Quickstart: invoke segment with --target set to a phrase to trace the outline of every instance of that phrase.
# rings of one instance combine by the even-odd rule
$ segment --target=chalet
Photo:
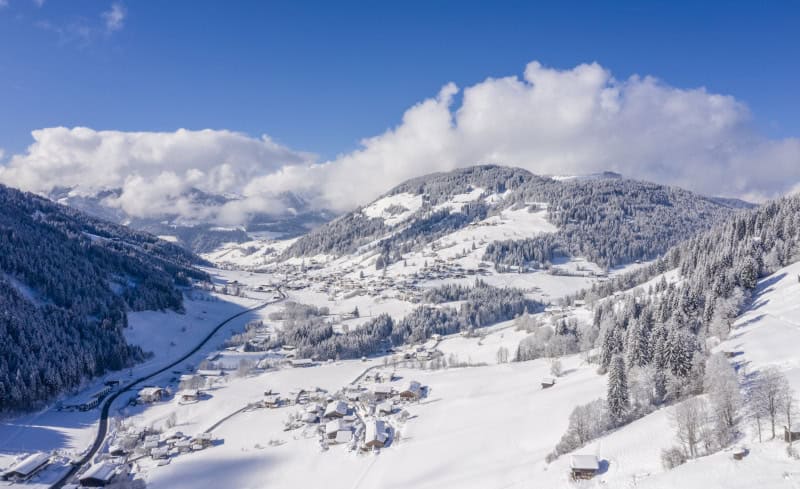
[[[183,438],[175,441],[174,446],[180,453],[185,453],[191,451],[192,444],[192,440],[187,438]]]
[[[800,424],[794,424],[790,426],[784,426],[784,438],[785,442],[790,443],[794,441],[800,440]]]
[[[180,401],[185,403],[190,402],[194,402],[198,400],[201,394],[198,389],[187,389],[178,393]]]
[[[333,401],[328,404],[323,415],[324,418],[328,419],[337,418],[341,418],[347,415],[347,405],[344,401],[338,400],[340,401]]]
[[[554,386],[556,382],[555,378],[551,377],[546,377],[548,378],[543,378],[541,381],[541,385],[542,389],[544,389],[549,388]]]
[[[161,401],[166,394],[165,390],[159,387],[145,387],[138,392],[137,402],[142,403],[151,403]]]
[[[571,471],[571,475],[573,479],[590,479],[595,476],[599,468],[599,463],[598,458],[594,455],[572,455],[570,463]]]
[[[382,384],[380,385],[376,385],[372,388],[372,392],[376,400],[381,401],[388,399],[393,395],[393,389],[391,385],[386,385]]]
[[[364,446],[368,448],[380,448],[384,446],[389,437],[386,423],[381,420],[370,420],[366,422]]]
[[[103,463],[96,464],[89,468],[79,479],[81,486],[88,487],[103,487],[109,484],[116,475],[117,466],[106,462],[101,462]]]
[[[315,363],[312,359],[308,358],[303,358],[301,359],[295,359],[291,360],[291,366],[297,368],[301,368],[310,367],[315,365]]]
[[[431,358],[431,354],[427,351],[420,351],[422,352],[417,352],[415,356],[417,360],[428,360]]]
[[[419,400],[422,396],[422,387],[420,383],[412,380],[406,386],[399,394],[401,398],[408,400]]]
[[[4,480],[19,481],[25,481],[31,478],[48,464],[50,458],[48,454],[39,452],[29,455],[5,472],[2,477]]]

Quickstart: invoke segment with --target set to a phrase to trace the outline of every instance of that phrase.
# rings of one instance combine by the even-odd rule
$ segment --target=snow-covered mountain
[[[93,195],[83,195],[67,188],[56,188],[48,195],[50,199],[80,210],[88,214],[153,234],[180,245],[194,252],[209,252],[226,243],[241,243],[259,237],[287,239],[305,234],[316,227],[331,220],[336,214],[324,209],[315,209],[299,195],[289,192],[281,193],[276,200],[282,210],[278,212],[249,212],[246,222],[241,225],[225,226],[200,218],[188,219],[177,213],[145,218],[129,215],[118,206],[113,205],[113,201],[119,197],[121,190],[117,189],[106,190]],[[240,200],[237,195],[216,195],[194,188],[175,198],[199,209],[212,209]]]

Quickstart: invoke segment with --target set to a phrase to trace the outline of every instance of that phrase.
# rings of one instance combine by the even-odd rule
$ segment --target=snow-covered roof
[[[393,411],[394,407],[392,402],[390,401],[386,401],[377,405],[377,409],[379,413],[390,413]]]
[[[345,428],[344,421],[337,419],[326,423],[325,428],[326,434],[330,434],[335,433]]]
[[[324,416],[338,415],[343,416],[347,414],[347,404],[343,401],[339,400],[330,402],[325,409]]]
[[[376,441],[384,443],[388,437],[386,423],[381,420],[370,420],[366,422],[365,437],[365,443],[368,443],[372,441]]]
[[[187,389],[182,391],[178,394],[182,397],[198,397],[199,395],[199,390],[197,389]]]
[[[577,455],[572,455],[570,464],[572,469],[587,470],[595,470],[595,471],[599,469],[599,462],[597,456],[593,455],[587,455],[575,454]]]
[[[402,392],[405,393],[410,393],[418,397],[421,396],[421,385],[418,381],[410,381]]]
[[[49,454],[40,452],[29,455],[9,470],[6,473],[16,473],[22,475],[23,477],[31,474],[43,465],[49,461]]]
[[[800,432],[800,424],[796,423],[794,424],[792,424],[790,428],[789,427],[790,432],[795,433]]]
[[[372,391],[377,394],[391,394],[393,389],[391,385],[385,384],[378,384],[378,385],[373,386]]]
[[[348,430],[340,430],[336,433],[335,442],[338,443],[348,443],[352,440],[353,436],[352,431]]]
[[[82,482],[90,479],[108,482],[114,477],[116,470],[116,466],[110,463],[102,462],[103,463],[96,464],[91,467],[80,477],[80,481]]]
[[[152,396],[160,393],[164,390],[163,389],[159,387],[145,387],[140,390],[139,393],[140,396]]]

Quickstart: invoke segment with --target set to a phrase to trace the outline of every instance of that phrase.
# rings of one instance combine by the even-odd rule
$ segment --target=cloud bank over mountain
[[[311,154],[280,146],[266,136],[258,139],[230,131],[177,131],[173,133],[100,131],[83,128],[50,128],[33,131],[34,142],[24,154],[13,155],[0,171],[1,182],[37,192],[46,192],[57,186],[71,186],[86,192],[118,186],[124,192],[111,203],[136,216],[156,215],[167,210],[233,224],[251,213],[276,204],[273,197],[281,191],[296,191],[321,207],[344,210],[363,204],[405,179],[426,173],[490,162],[521,167],[540,174],[583,174],[609,169],[630,177],[677,185],[708,194],[761,200],[786,193],[800,182],[800,138],[771,139],[759,133],[745,104],[730,96],[709,93],[705,88],[678,89],[646,75],[619,80],[599,64],[583,64],[567,70],[552,69],[531,61],[521,77],[490,78],[461,90],[449,82],[436,95],[409,108],[395,127],[382,134],[362,140],[358,149],[332,160],[319,162]],[[236,194],[242,198],[228,208],[200,206],[191,201],[181,201],[180,197],[189,187],[216,194]]]

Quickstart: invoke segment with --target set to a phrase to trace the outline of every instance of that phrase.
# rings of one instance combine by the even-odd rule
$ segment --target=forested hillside
[[[555,258],[562,256],[583,257],[607,268],[639,260],[653,259],[675,245],[749,205],[740,201],[708,198],[680,189],[644,182],[622,179],[615,175],[590,178],[558,179],[536,176],[524,170],[490,165],[484,165],[416,178],[397,186],[378,201],[402,195],[420,196],[421,204],[416,210],[397,206],[390,208],[405,217],[397,221],[370,216],[365,206],[315,230],[299,240],[285,252],[284,257],[311,256],[318,254],[342,255],[356,252],[362,247],[378,249],[382,256],[381,263],[387,264],[400,260],[403,254],[450,233],[508,209],[528,208],[532,212],[546,207],[548,220],[559,229],[556,233],[536,235],[526,239],[499,241],[487,245],[484,260],[494,263],[498,270],[544,267]],[[470,196],[464,200],[458,200],[459,196]]]
[[[191,267],[199,261],[194,255],[150,235],[95,219],[37,196],[0,186],[0,410],[29,409],[80,383],[83,379],[131,364],[142,357],[143,352],[126,344],[121,330],[126,326],[126,310],[182,309],[182,295],[177,286],[189,285],[191,279],[206,280],[206,274]]]

